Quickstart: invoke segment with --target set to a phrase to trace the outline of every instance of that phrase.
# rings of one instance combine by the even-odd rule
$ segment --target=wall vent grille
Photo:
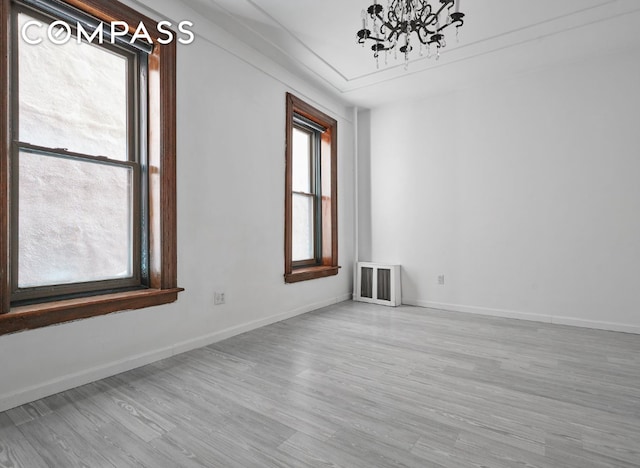
[[[392,265],[364,262],[357,263],[357,284],[356,284],[354,300],[391,306],[396,306],[401,304],[401,269],[400,265]]]

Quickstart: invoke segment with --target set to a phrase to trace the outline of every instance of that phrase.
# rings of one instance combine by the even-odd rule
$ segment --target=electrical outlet
[[[445,283],[445,276],[444,274],[442,275],[438,275],[438,285],[444,285]]]
[[[215,292],[214,295],[214,305],[220,305],[225,304],[225,293],[223,292]]]

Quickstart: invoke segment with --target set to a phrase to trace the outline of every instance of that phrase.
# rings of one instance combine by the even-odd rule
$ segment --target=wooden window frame
[[[116,1],[108,0],[65,0],[66,3],[104,22],[125,21],[133,34],[140,21],[144,23],[154,42],[153,49],[148,58],[148,173],[149,285],[147,289],[118,292],[11,307],[11,227],[10,210],[11,124],[11,16],[12,0],[0,0],[0,335],[119,311],[136,309],[175,302],[181,289],[177,285],[176,146],[176,41],[165,44],[158,42],[157,22]]]
[[[339,270],[338,260],[337,189],[337,121],[290,93],[286,93],[286,100],[285,195],[285,283],[292,283],[337,275]],[[297,114],[326,129],[320,136],[321,140],[320,169],[321,213],[320,218],[322,238],[320,242],[321,251],[314,265],[310,265],[304,262],[296,262],[292,261],[293,245],[292,214],[293,210],[293,166],[292,162],[294,117]]]

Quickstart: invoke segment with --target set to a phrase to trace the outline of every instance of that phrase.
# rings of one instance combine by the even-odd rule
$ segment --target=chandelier
[[[456,38],[459,29],[463,24],[464,13],[460,12],[460,0],[388,0],[386,12],[383,6],[376,0],[367,10],[362,12],[362,29],[357,32],[358,43],[364,45],[367,40],[374,42],[371,47],[378,66],[380,52],[384,51],[385,64],[389,51],[393,50],[396,58],[398,50],[404,56],[405,70],[408,66],[409,54],[414,49],[414,45],[418,46],[420,55],[424,55],[425,48],[427,57],[431,58],[434,47],[437,60],[440,56],[440,49],[446,47],[446,41],[443,33],[446,28],[452,25],[456,27]],[[371,21],[373,29],[368,29]],[[430,3],[439,4],[437,8]]]

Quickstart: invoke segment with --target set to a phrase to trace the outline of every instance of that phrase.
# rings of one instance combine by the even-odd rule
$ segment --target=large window
[[[120,35],[93,42],[84,33],[102,22],[128,24],[132,34],[141,23],[151,32],[159,31],[156,23],[115,1],[0,0],[0,56],[2,89],[0,138],[2,145],[0,156],[0,334],[126,309],[132,309],[170,302],[177,299],[175,224],[175,43],[162,44],[152,37],[152,43]]]
[[[295,282],[334,275],[338,273],[337,234],[337,124],[335,120],[292,95],[287,93],[286,164],[285,242],[285,282]]]

